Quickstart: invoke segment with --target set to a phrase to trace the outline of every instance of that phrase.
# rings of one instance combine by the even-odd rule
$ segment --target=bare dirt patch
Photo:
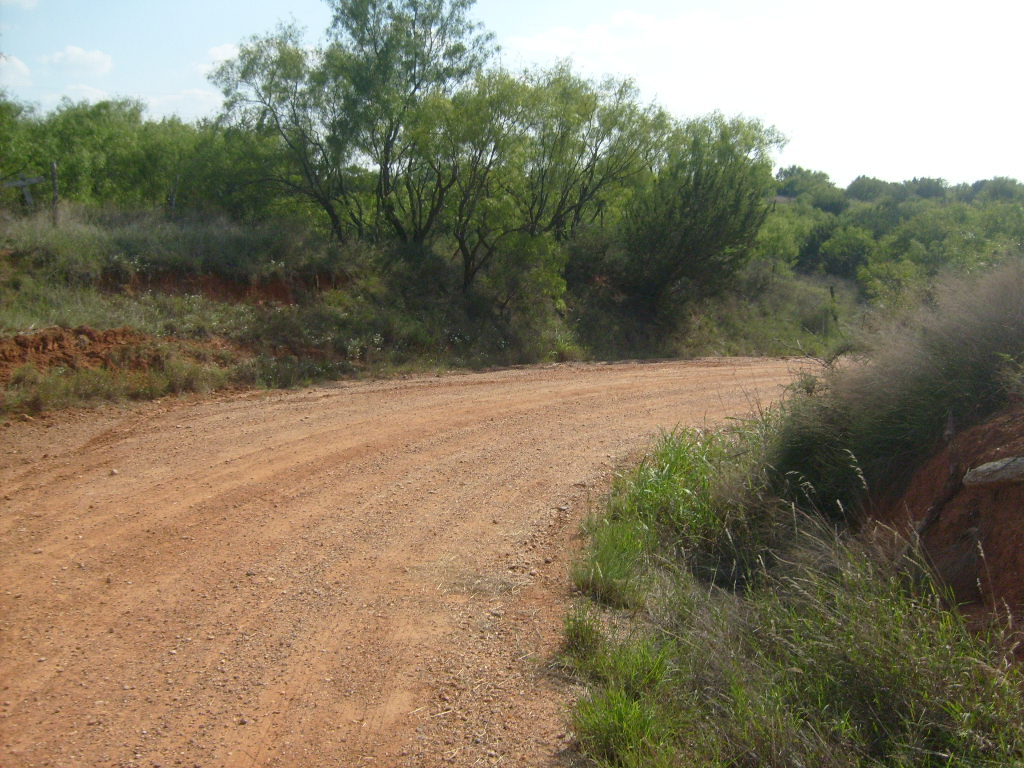
[[[604,492],[617,460],[637,450],[660,428],[717,421],[775,398],[794,373],[794,362],[735,359],[652,364],[572,365],[382,382],[348,382],[290,393],[241,393],[199,402],[166,401],[7,425],[0,430],[0,760],[3,766],[304,766],[567,765],[572,753],[565,713],[574,692],[550,670],[570,592],[566,573],[581,517]]]

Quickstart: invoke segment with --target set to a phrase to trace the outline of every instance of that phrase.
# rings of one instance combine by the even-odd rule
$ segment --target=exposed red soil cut
[[[914,474],[904,494],[896,502],[881,505],[875,514],[877,520],[904,532],[917,532],[923,549],[939,576],[953,591],[955,598],[969,616],[979,618],[992,613],[1024,616],[1024,482],[1010,482],[966,486],[962,480],[969,470],[997,460],[1024,455],[1024,408],[1017,406],[954,436],[950,442]]]
[[[159,345],[171,343],[186,355],[201,348],[209,350],[227,348],[225,343],[217,341],[201,342],[162,339],[128,328],[99,330],[86,326],[67,328],[57,326],[0,338],[0,384],[7,383],[17,368],[29,364],[41,371],[62,367],[69,369],[94,368],[141,370],[151,367],[161,353]]]
[[[62,366],[73,369],[86,367],[95,368],[114,366],[115,350],[122,349],[127,346],[136,346],[152,341],[152,337],[129,328],[98,330],[85,326],[72,328],[52,327],[0,339],[0,381],[6,382],[14,369],[26,364],[31,364],[41,370]]]

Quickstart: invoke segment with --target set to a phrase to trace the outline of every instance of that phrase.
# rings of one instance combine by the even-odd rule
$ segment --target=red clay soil
[[[129,345],[138,345],[151,341],[152,337],[128,328],[120,328],[101,331],[85,326],[74,328],[51,327],[36,331],[0,338],[0,382],[8,381],[13,370],[26,364],[31,364],[41,370],[61,366],[73,369],[111,367],[114,350]]]
[[[915,473],[906,491],[897,502],[881,505],[874,516],[881,522],[903,532],[917,531],[924,551],[941,579],[951,588],[956,599],[968,616],[979,618],[992,614],[1021,616],[1024,611],[1024,483],[964,486],[963,477],[971,469],[999,459],[1024,455],[1024,407],[1016,406],[958,434],[936,455]]]
[[[158,345],[172,340],[160,339],[129,328],[99,330],[86,326],[74,328],[51,327],[7,337],[0,337],[0,385],[9,382],[13,371],[29,363],[42,372],[59,366],[69,369],[92,368],[123,369],[139,370],[149,368],[160,354]],[[173,344],[186,354],[201,347],[207,350],[225,348],[225,344],[217,341],[201,342],[173,340]]]

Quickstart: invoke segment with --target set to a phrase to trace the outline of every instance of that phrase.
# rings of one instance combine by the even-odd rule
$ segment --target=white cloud
[[[43,61],[78,75],[105,75],[113,69],[113,58],[108,54],[99,50],[88,51],[75,45],[68,45],[63,50],[44,57]]]
[[[194,69],[199,74],[205,77],[210,75],[214,69],[224,62],[237,56],[240,48],[235,44],[228,43],[227,44],[219,45],[208,49],[206,61],[195,65]]]
[[[222,105],[223,97],[219,92],[208,89],[189,89],[176,93],[150,97],[147,101],[150,113],[156,117],[176,115],[185,120],[191,120],[212,115],[218,111]]]
[[[12,55],[0,54],[0,86],[10,88],[18,88],[29,87],[32,83],[31,72],[29,68],[23,61]]]
[[[75,84],[66,87],[63,92],[74,101],[83,101],[95,102],[107,100],[111,98],[111,94],[105,90],[88,85],[82,84]]]
[[[33,9],[37,4],[38,0],[0,0],[0,6],[18,6],[27,9]]]

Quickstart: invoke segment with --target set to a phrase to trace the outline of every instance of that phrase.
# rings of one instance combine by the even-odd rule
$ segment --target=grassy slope
[[[170,222],[158,214],[79,209],[68,209],[56,230],[47,217],[8,218],[0,241],[0,336],[52,326],[106,329],[126,327],[151,335],[159,350],[154,371],[129,375],[117,370],[22,370],[7,385],[0,410],[25,411],[234,386],[292,386],[364,371],[417,370],[643,354],[672,355],[824,353],[844,339],[843,327],[857,315],[851,290],[840,288],[836,302],[825,283],[751,266],[730,297],[693,306],[677,334],[644,353],[636,348],[583,349],[573,330],[574,314],[537,310],[537,315],[500,323],[459,293],[423,292],[423,285],[442,286],[451,266],[438,263],[403,264],[365,247],[345,250],[303,232],[242,227],[228,222]],[[198,360],[183,348],[182,340],[201,342],[216,339],[224,353]],[[270,299],[269,290],[287,293],[289,302]],[[200,292],[203,285],[223,289],[218,293]],[[240,300],[248,292],[260,301]]]

